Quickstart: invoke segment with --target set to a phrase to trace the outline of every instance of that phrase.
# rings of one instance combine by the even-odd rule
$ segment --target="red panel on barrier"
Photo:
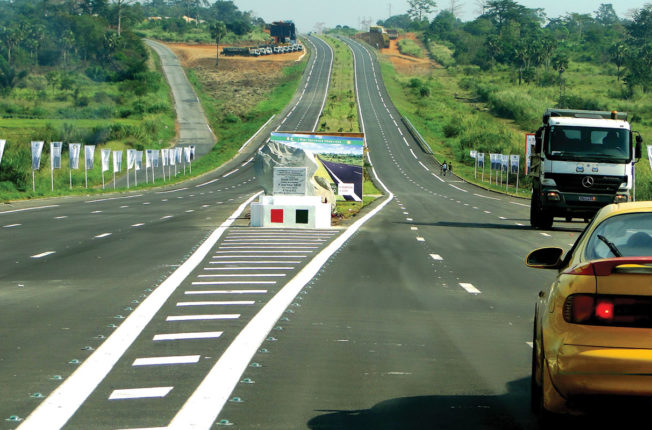
[[[271,223],[283,223],[284,221],[284,210],[282,209],[271,209],[270,212],[270,218]]]

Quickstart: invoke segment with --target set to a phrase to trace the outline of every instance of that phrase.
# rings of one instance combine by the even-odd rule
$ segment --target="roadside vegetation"
[[[519,154],[523,163],[525,133],[533,132],[539,126],[543,112],[548,107],[628,112],[633,129],[642,133],[646,144],[652,144],[652,103],[649,96],[652,89],[652,55],[649,50],[650,30],[652,26],[652,5],[633,12],[630,20],[616,16],[611,4],[602,4],[594,14],[571,13],[559,18],[547,18],[540,9],[529,9],[511,0],[483,1],[484,13],[472,22],[461,22],[452,10],[442,10],[432,21],[414,13],[393,17],[378,24],[415,32],[427,48],[427,54],[443,67],[427,73],[404,75],[386,61],[382,68],[392,99],[402,113],[408,117],[430,143],[438,159],[453,160],[455,173],[473,180],[474,170],[470,150],[487,153]],[[643,158],[636,166],[637,179],[636,194],[638,200],[652,200],[652,179],[644,145]],[[519,182],[525,194],[529,193],[529,179],[520,175]]]

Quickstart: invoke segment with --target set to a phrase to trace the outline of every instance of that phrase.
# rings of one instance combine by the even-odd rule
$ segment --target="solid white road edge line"
[[[188,259],[147,297],[97,349],[90,357],[79,366],[77,370],[44,400],[23,422],[17,429],[24,430],[34,429],[39,430],[44,428],[57,429],[63,427],[70,418],[105,377],[146,326],[178,287],[204,259],[227,229],[244,210],[260,193],[256,193],[241,205],[220,227],[216,229]]]

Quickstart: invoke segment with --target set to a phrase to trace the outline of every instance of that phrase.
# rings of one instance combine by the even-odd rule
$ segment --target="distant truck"
[[[632,201],[635,178],[634,164],[641,158],[642,137],[637,132],[635,140],[625,112],[616,112],[552,109],[547,109],[543,116],[543,125],[536,131],[528,176],[532,177],[532,191],[530,211],[530,225],[538,229],[550,229],[556,216],[570,221],[574,218],[590,219],[602,207],[608,204]]]

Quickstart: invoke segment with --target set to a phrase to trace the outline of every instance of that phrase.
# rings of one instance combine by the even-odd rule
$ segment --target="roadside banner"
[[[3,154],[6,142],[6,140],[0,140],[0,165],[1,163]]]
[[[169,149],[161,149],[161,162],[163,167],[167,166],[169,158]]]
[[[478,167],[483,168],[484,168],[485,154],[483,153],[477,153],[476,157],[478,165]]]
[[[54,191],[54,172],[53,174],[54,169],[61,169],[61,160],[62,142],[50,142],[50,156],[51,178],[51,190]]]
[[[35,192],[35,170],[39,170],[40,166],[41,157],[44,141],[31,141],[32,161],[32,165],[33,187],[33,192]]]
[[[169,154],[169,164],[174,166],[175,164],[176,166],[176,158],[177,148],[171,148]]]
[[[113,151],[113,172],[119,172],[121,171],[122,163],[122,151]]]
[[[508,171],[509,165],[510,156],[502,154],[501,156],[502,158],[502,169],[506,172]]]
[[[195,145],[191,145],[189,146],[190,150],[190,159],[191,161],[195,159]]]
[[[536,142],[535,134],[526,134],[525,147],[525,161],[524,159],[525,167],[525,175],[528,175],[530,173],[531,163],[531,158],[535,148]]]
[[[136,151],[135,162],[135,170],[142,170],[143,152],[144,151]]]
[[[493,170],[497,170],[499,169],[498,154],[492,153],[494,154],[490,154],[490,158],[491,168]]]
[[[145,168],[149,168],[152,167],[153,151],[154,150],[148,149],[145,152]]]
[[[159,150],[152,150],[152,163],[153,167],[159,167]]]
[[[514,174],[518,174],[519,168],[519,163],[520,159],[519,155],[510,155],[510,161],[511,173]]]
[[[69,168],[72,169],[79,169],[79,160],[80,156],[81,144],[79,143],[72,143],[70,144],[69,145]]]
[[[86,145],[84,146],[85,160],[85,167],[88,171],[88,169],[93,169],[94,165],[94,153],[95,145]]]
[[[136,160],[137,150],[133,149],[128,149],[127,152],[127,170],[133,169],[135,165]]]
[[[191,160],[191,151],[190,147],[183,147],[184,163],[188,164]]]
[[[181,164],[182,162],[183,152],[183,148],[179,147],[177,147],[178,148],[175,148],[176,152],[175,156],[176,160],[176,164]]]
[[[652,171],[652,145],[647,145],[648,157],[650,163],[650,167]]]
[[[32,170],[40,170],[40,164],[42,151],[44,142],[42,141],[31,141],[32,161]]]
[[[102,173],[106,171],[110,170],[111,149],[101,149],[101,153]]]
[[[475,159],[476,158],[477,152],[476,150],[470,150],[470,157]]]
[[[60,169],[61,167],[62,142],[50,142],[51,169]]]

